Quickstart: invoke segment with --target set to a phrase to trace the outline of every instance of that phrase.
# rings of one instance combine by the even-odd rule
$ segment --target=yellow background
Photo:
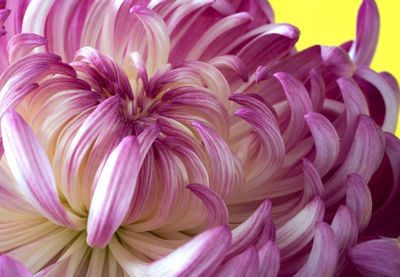
[[[296,26],[300,29],[301,33],[297,48],[303,49],[315,44],[332,45],[340,45],[341,43],[355,38],[357,11],[363,0],[269,0],[275,12],[276,22],[286,22]],[[400,0],[376,0],[380,14],[381,26],[378,47],[373,61],[371,67],[376,71],[387,71],[394,75],[399,82],[400,78]],[[396,136],[400,137],[400,118],[399,120]]]

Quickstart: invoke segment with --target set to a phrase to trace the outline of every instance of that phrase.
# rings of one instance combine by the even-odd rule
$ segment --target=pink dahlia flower
[[[339,47],[315,46],[300,52],[294,49],[300,31],[291,25],[275,23],[270,4],[261,0],[156,0],[150,1],[64,0],[2,0],[1,4],[0,77],[1,152],[0,175],[0,253],[0,276],[256,276],[400,276],[400,192],[400,141],[392,134],[396,127],[399,103],[399,89],[396,81],[388,72],[377,73],[369,68],[378,40],[379,16],[374,0],[364,0],[359,11],[356,39]]]

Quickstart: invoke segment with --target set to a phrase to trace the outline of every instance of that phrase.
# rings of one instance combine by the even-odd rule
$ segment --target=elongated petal
[[[322,200],[319,196],[317,196],[309,203],[293,218],[281,227],[277,229],[276,238],[276,242],[281,252],[281,258],[283,259],[288,257],[297,252],[305,246],[313,238],[314,234],[313,230],[315,225],[318,221],[322,220],[324,213],[324,204]]]
[[[9,277],[13,276],[18,277],[33,277],[33,275],[19,262],[15,260],[4,254],[0,256],[0,277]]]
[[[197,184],[191,184],[186,187],[189,189],[200,198],[206,207],[208,212],[207,223],[207,228],[209,228],[223,225],[227,225],[229,222],[229,216],[228,211],[225,204],[221,198],[217,194],[207,187],[203,185]]]
[[[271,208],[271,204],[270,200],[266,199],[264,201],[251,216],[232,231],[232,245],[228,255],[226,258],[227,259],[236,255],[240,253],[246,249],[251,245],[256,244],[259,239],[264,239],[268,240],[273,238],[264,238],[262,235],[265,229],[265,226],[273,223],[268,221],[270,214]]]
[[[21,190],[31,203],[39,211],[46,217],[57,224],[71,227],[72,225],[62,205],[58,196],[57,189],[51,166],[47,157],[37,138],[26,122],[14,111],[9,111],[3,117],[1,123],[1,128],[5,153],[10,168]]]
[[[379,34],[380,22],[378,10],[377,6],[374,0],[364,0],[359,10],[357,20],[357,34],[356,39],[351,48],[349,52],[350,57],[354,60],[355,63],[364,65],[368,66],[371,62],[375,52],[377,46]]]
[[[289,104],[291,112],[290,115],[290,121],[288,126],[286,130],[284,131],[283,136],[287,149],[291,149],[297,141],[303,137],[305,133],[305,124],[304,115],[312,111],[312,103],[307,91],[302,83],[298,80],[289,74],[284,72],[274,73],[274,77],[278,79],[282,86]]]
[[[233,154],[226,143],[220,136],[220,135],[210,128],[199,122],[192,122],[193,126],[196,127],[202,138],[209,155],[210,159],[211,167],[211,184],[212,188],[221,198],[225,200],[229,197],[233,190],[235,183],[235,166],[233,162]]]
[[[248,80],[248,73],[246,68],[242,61],[237,56],[231,55],[226,55],[222,56],[219,56],[212,59],[207,62],[221,70],[231,70],[235,72],[242,80],[243,82],[247,82]]]
[[[323,105],[323,104],[325,97],[325,89],[326,91],[324,80],[322,75],[319,70],[313,69],[312,69],[309,74],[310,78],[311,89],[310,90],[310,96],[314,111],[320,111]]]
[[[383,239],[372,240],[361,243],[355,246],[348,252],[348,256],[356,268],[361,272],[363,276],[369,277],[378,276],[400,276],[400,248],[399,243],[396,239],[386,238],[381,238]]]
[[[250,246],[247,250],[244,251],[240,254],[232,258],[226,262],[221,266],[218,269],[214,274],[221,277],[226,276],[240,277],[243,276],[247,277],[258,276],[259,262],[257,252],[254,246]]]
[[[268,277],[276,277],[278,274],[280,266],[280,256],[279,249],[276,244],[272,241],[268,241],[258,252],[259,262],[259,276]]]
[[[126,216],[135,190],[137,177],[140,169],[139,165],[140,161],[139,157],[140,149],[139,144],[136,137],[130,136],[123,139],[117,147],[113,151],[107,160],[100,177],[92,198],[89,214],[87,232],[88,232],[87,243],[91,246],[95,246],[102,247],[106,246],[109,241]]]
[[[335,274],[335,269],[338,257],[338,252],[335,235],[332,229],[327,223],[323,222],[318,222],[316,225],[313,246],[307,261],[305,265],[293,276],[297,277],[301,277],[318,276],[331,277]]]
[[[372,198],[371,193],[367,185],[363,179],[357,174],[350,174],[347,179],[346,200],[346,206],[350,208],[353,212],[357,220],[358,225],[360,232],[364,231],[368,224],[370,220],[372,211]]]
[[[9,53],[9,57],[10,63],[12,63],[25,56],[29,54],[30,51],[37,47],[48,44],[47,43],[47,39],[43,37],[36,34],[28,33],[23,33],[17,35],[13,37],[8,41],[7,48]]]

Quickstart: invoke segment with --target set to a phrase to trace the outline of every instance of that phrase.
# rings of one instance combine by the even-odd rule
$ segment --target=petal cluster
[[[394,136],[400,101],[397,80],[387,72],[378,73],[369,68],[378,41],[379,15],[374,0],[364,0],[359,9],[356,40],[337,46],[314,46],[302,51],[295,50],[300,31],[290,24],[274,23],[274,13],[267,1],[251,0],[161,0],[85,1],[19,0],[0,2],[0,82],[1,147],[0,180],[0,276],[327,276],[400,276],[400,204],[400,140]]]

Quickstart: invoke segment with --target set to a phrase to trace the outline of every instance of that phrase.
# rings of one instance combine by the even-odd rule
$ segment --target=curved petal
[[[193,122],[192,124],[197,130],[202,138],[206,148],[209,155],[211,168],[211,188],[224,200],[228,199],[232,192],[235,185],[235,166],[233,160],[233,154],[228,146],[218,133],[212,129],[206,126],[200,122]]]
[[[193,193],[201,199],[203,203],[206,207],[208,212],[207,223],[206,229],[213,227],[224,225],[227,225],[229,222],[229,216],[227,208],[225,204],[218,194],[217,194],[207,187],[203,185],[197,184],[189,184],[186,188],[190,189]]]
[[[322,276],[326,277],[330,277],[334,276],[335,271],[338,258],[338,252],[336,240],[334,232],[328,224],[324,222],[317,222],[315,229],[315,233],[313,245],[310,254],[306,263],[294,276],[297,277]]]
[[[9,53],[9,57],[10,63],[14,63],[16,61],[29,54],[31,50],[37,47],[45,45],[48,43],[47,39],[43,37],[36,34],[28,33],[23,33],[17,35],[13,37],[8,41],[7,48]]]
[[[276,277],[278,274],[280,266],[280,256],[279,249],[276,244],[276,243],[272,241],[268,241],[258,252],[259,262],[259,276],[268,277]]]
[[[36,136],[21,116],[14,111],[9,111],[3,117],[1,121],[1,127],[4,149],[8,164],[22,192],[29,200],[34,207],[50,220],[57,224],[74,228],[58,196],[56,183],[53,175],[51,166],[47,157]]]
[[[325,92],[326,90],[324,80],[322,75],[321,72],[313,68],[310,72],[309,76],[310,80],[310,96],[314,111],[318,112],[322,109],[324,100],[325,100]]]
[[[351,174],[347,177],[346,199],[346,206],[352,210],[357,221],[360,232],[363,232],[367,227],[371,217],[372,211],[372,196],[367,184],[365,182],[358,174]]]
[[[221,56],[215,57],[208,61],[208,63],[209,63],[220,70],[231,70],[235,72],[241,78],[243,82],[247,82],[248,80],[248,74],[247,69],[241,60],[237,56],[231,55],[225,55]]]
[[[336,161],[339,154],[340,146],[340,140],[335,128],[327,118],[320,114],[312,112],[305,115],[304,117],[308,126],[309,127],[314,139],[316,151],[316,156],[313,163],[317,170],[322,178],[332,167]]]
[[[325,209],[323,200],[318,196],[317,196],[309,203],[293,218],[281,227],[277,229],[276,238],[276,242],[281,252],[281,259],[284,259],[294,254],[300,250],[306,245],[310,242],[314,235],[314,228],[315,224],[323,218]]]
[[[217,271],[212,274],[220,277],[228,276],[237,277],[246,277],[259,276],[259,262],[257,252],[254,246],[249,246],[246,250],[230,259],[220,266]]]
[[[11,258],[4,254],[3,253],[0,257],[0,277],[9,277],[13,276],[18,277],[33,277],[33,276],[29,271],[29,270],[24,267],[21,263]]]
[[[91,246],[105,247],[117,229],[123,221],[128,211],[136,186],[136,180],[139,173],[140,165],[140,161],[139,156],[140,150],[138,141],[136,137],[130,136],[123,139],[110,155],[104,167],[93,195],[89,212],[87,230],[88,234],[87,239],[87,243]]]
[[[355,246],[349,250],[348,255],[349,258],[353,264],[362,275],[366,277],[383,276],[400,276],[400,248],[399,243],[396,239],[386,238],[381,239],[372,240],[361,243]]]
[[[349,52],[350,57],[352,58],[355,63],[368,66],[371,62],[375,52],[377,46],[379,35],[380,21],[378,9],[376,4],[374,0],[364,0],[362,4],[359,9],[357,20],[357,33],[356,38]]]

